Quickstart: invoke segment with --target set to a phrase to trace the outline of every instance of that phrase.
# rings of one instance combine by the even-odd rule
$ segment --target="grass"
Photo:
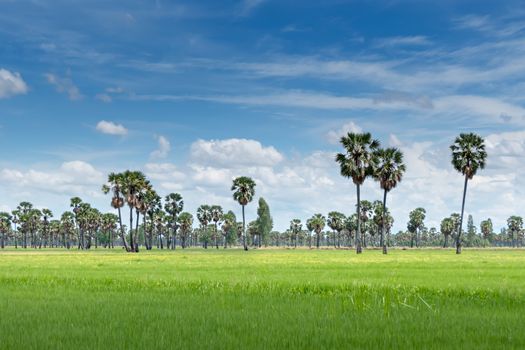
[[[367,251],[360,257],[349,251],[266,250],[245,252],[238,250],[217,250],[204,250],[142,252],[137,255],[106,251],[86,252],[50,250],[40,251],[8,251],[0,253],[0,349],[122,349],[137,348],[160,349],[164,348],[263,349],[273,348],[326,349],[342,348],[399,349],[415,348],[436,349],[448,348],[467,349],[525,348],[525,252],[505,250],[467,250],[459,257],[450,250],[393,251],[386,257],[378,251]]]

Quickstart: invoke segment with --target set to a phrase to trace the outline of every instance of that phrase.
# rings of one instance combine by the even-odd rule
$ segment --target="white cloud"
[[[110,95],[105,93],[101,93],[103,94],[97,94],[95,97],[96,99],[106,103],[108,103],[112,101],[112,99]]]
[[[65,77],[60,77],[54,74],[46,73],[45,76],[48,82],[55,87],[58,92],[67,94],[69,99],[73,101],[82,99],[83,97],[78,87],[74,83],[71,78],[67,76]]]
[[[361,133],[363,130],[356,124],[352,121],[350,121],[342,126],[339,130],[331,130],[327,133],[326,137],[328,141],[332,144],[338,144],[342,136],[343,136],[349,133]]]
[[[117,135],[124,136],[128,134],[128,129],[127,129],[121,124],[117,124],[113,122],[103,120],[97,123],[96,130],[102,133],[112,135]]]
[[[283,155],[277,151],[274,147],[265,147],[259,142],[254,140],[240,139],[228,139],[226,140],[213,140],[207,141],[203,140],[199,140],[193,143],[191,147],[191,161],[197,164],[208,165],[218,165],[230,167],[249,166],[272,166],[280,162],[284,159]]]
[[[4,98],[8,98],[15,95],[27,93],[28,89],[27,85],[18,72],[11,72],[7,70],[2,68],[0,71],[0,99]]]
[[[171,146],[170,142],[166,137],[162,136],[157,136],[158,145],[158,149],[152,152],[151,155],[152,158],[166,158],[169,153],[171,150]]]
[[[29,189],[35,189],[41,192],[67,194],[71,196],[89,193],[92,193],[93,186],[99,187],[104,181],[104,175],[90,164],[82,161],[72,161],[63,163],[58,169],[45,171],[41,170],[30,169],[26,171],[15,169],[5,168],[0,171],[0,179],[9,184],[10,188]]]
[[[416,36],[400,36],[384,38],[376,40],[376,46],[379,47],[408,46],[425,46],[431,44],[430,40],[425,36],[418,35]]]

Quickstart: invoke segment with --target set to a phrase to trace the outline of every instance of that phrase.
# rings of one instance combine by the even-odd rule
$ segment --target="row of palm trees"
[[[383,201],[383,218],[381,234],[381,240],[384,254],[388,253],[384,239],[386,226],[384,221],[385,217],[387,195],[401,181],[406,169],[401,151],[396,148],[380,149],[380,142],[372,137],[371,133],[349,133],[341,138],[340,142],[345,152],[337,154],[336,159],[340,166],[342,176],[350,178],[356,186],[357,200],[357,224],[356,249],[358,254],[362,253],[361,236],[361,210],[360,189],[366,179],[370,177],[377,181],[384,192]],[[452,154],[452,166],[465,176],[461,213],[456,240],[456,253],[461,254],[462,246],[461,237],[468,181],[473,179],[479,169],[484,169],[487,157],[484,140],[478,135],[471,133],[461,133],[450,147]]]
[[[7,232],[11,224],[18,225],[22,236],[21,245],[26,248],[29,240],[30,247],[57,246],[57,232],[60,231],[62,245],[67,246],[77,232],[78,249],[89,249],[93,243],[97,246],[100,230],[107,233],[106,243],[112,246],[115,236],[120,237],[124,250],[138,253],[141,239],[148,251],[154,246],[154,238],[165,237],[167,248],[175,249],[179,237],[183,248],[187,246],[193,223],[193,215],[183,211],[184,205],[182,195],[175,193],[168,194],[163,201],[143,172],[127,170],[121,173],[111,173],[102,188],[103,193],[111,195],[111,205],[118,214],[103,214],[77,197],[71,199],[71,211],[63,214],[60,221],[51,219],[53,215],[49,209],[38,210],[28,202],[22,202],[13,213],[0,213],[0,231]],[[378,183],[383,192],[381,205],[374,204],[376,228],[380,228],[379,237],[383,253],[387,254],[386,234],[394,222],[387,209],[387,195],[401,182],[406,171],[402,152],[396,148],[381,148],[381,143],[369,133],[349,133],[340,139],[343,151],[337,154],[335,160],[339,165],[341,175],[352,180],[356,188],[357,201],[355,214],[348,217],[338,212],[330,212],[327,220],[322,214],[316,214],[306,222],[307,229],[316,234],[318,247],[323,229],[327,225],[340,236],[343,229],[355,222],[355,245],[357,254],[362,253],[365,236],[362,231],[370,208],[370,202],[361,200],[361,189],[366,179],[371,178]],[[240,204],[242,213],[242,225],[234,221],[235,215],[231,212],[225,215],[220,206],[203,205],[197,211],[197,218],[203,231],[207,232],[209,223],[213,226],[213,239],[217,249],[219,237],[218,228],[219,223],[227,229],[235,228],[239,234],[245,251],[248,247],[245,207],[254,200],[256,183],[251,177],[242,176],[233,180],[231,188],[234,199]],[[456,252],[460,255],[462,246],[461,236],[468,183],[485,164],[487,156],[483,139],[478,134],[460,134],[450,147],[452,154],[452,164],[465,178],[459,225],[455,223]],[[415,232],[415,242],[418,247],[418,239],[425,213],[421,207],[410,213],[409,230]],[[296,238],[302,228],[300,220],[294,218],[289,229]],[[130,225],[124,225],[123,210],[127,205]],[[449,232],[450,222],[445,220],[442,224],[442,232]],[[1,247],[5,246],[5,233],[0,238]],[[166,229],[162,229],[162,220],[166,221]],[[227,238],[223,233],[224,244]]]

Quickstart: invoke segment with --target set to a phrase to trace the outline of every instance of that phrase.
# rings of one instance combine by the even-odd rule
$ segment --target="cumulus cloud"
[[[193,143],[191,147],[191,159],[193,163],[207,165],[216,165],[232,167],[245,166],[272,166],[282,161],[285,157],[272,146],[264,147],[259,141],[246,139],[237,139],[218,140],[199,140]]]
[[[169,140],[164,136],[156,136],[158,144],[158,149],[152,152],[151,155],[152,158],[166,158],[169,153],[171,150],[171,144]]]
[[[96,130],[102,133],[112,135],[117,135],[124,136],[128,134],[128,129],[126,128],[121,124],[117,124],[113,122],[109,121],[101,120],[101,121],[97,123]]]
[[[11,72],[7,70],[2,68],[0,71],[0,99],[4,98],[8,98],[19,94],[23,94],[27,93],[28,89],[27,85],[21,76],[18,72]]]
[[[55,87],[58,92],[67,94],[69,99],[73,101],[82,99],[83,97],[78,87],[74,83],[71,78],[67,76],[65,77],[60,77],[54,74],[47,73],[43,76],[45,76],[48,82]]]
[[[46,171],[31,169],[24,171],[24,170],[5,168],[0,171],[0,179],[9,184],[13,188],[27,189],[30,188],[49,193],[55,193],[73,195],[92,193],[93,186],[99,186],[104,180],[103,174],[88,163],[79,160],[63,163],[58,169]]]
[[[326,135],[327,140],[332,144],[338,144],[342,136],[343,136],[349,133],[360,133],[364,131],[355,123],[356,122],[350,121],[342,126],[340,129],[336,130],[330,130]]]

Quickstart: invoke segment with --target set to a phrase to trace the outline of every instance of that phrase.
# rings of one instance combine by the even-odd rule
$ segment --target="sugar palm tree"
[[[385,243],[385,229],[386,207],[387,194],[398,185],[401,181],[406,170],[406,166],[403,162],[403,153],[396,148],[387,148],[385,149],[379,149],[374,152],[374,169],[373,176],[375,180],[379,182],[380,186],[383,191],[383,210],[381,228],[381,245],[383,249],[383,253],[387,255],[387,247]]]
[[[224,214],[223,211],[222,207],[218,205],[212,205],[210,209],[211,210],[211,214],[212,220],[214,223],[214,238],[216,249],[219,249],[218,238],[218,225],[223,219]]]
[[[186,249],[187,243],[187,237],[188,237],[192,227],[193,223],[193,215],[187,212],[182,212],[178,217],[178,221],[181,232],[182,247]]]
[[[336,161],[340,166],[341,175],[348,178],[352,178],[353,182],[356,186],[357,198],[357,220],[356,249],[357,254],[362,253],[362,249],[360,235],[361,235],[360,204],[360,189],[367,177],[373,175],[373,152],[377,150],[380,145],[379,141],[373,139],[370,133],[349,133],[341,138],[340,142],[346,152],[337,154]]]
[[[461,239],[461,235],[464,213],[468,181],[473,179],[478,170],[485,168],[487,156],[484,139],[478,135],[471,133],[467,134],[463,133],[455,139],[455,142],[450,147],[452,154],[452,165],[457,171],[463,174],[465,178],[463,195],[461,216],[456,240],[456,254],[461,254],[462,248]]]
[[[452,218],[448,217],[449,218],[444,218],[441,223],[441,232],[444,236],[444,244],[443,248],[448,248],[448,239],[450,235],[454,232],[455,228],[455,224]]]
[[[256,185],[254,181],[250,177],[242,176],[234,179],[231,189],[234,193],[233,192],[233,197],[242,207],[243,224],[242,229],[244,250],[248,251],[246,235],[245,207],[249,203],[252,201],[255,195],[255,189]]]
[[[327,225],[333,230],[336,235],[337,233],[337,240],[334,236],[334,246],[339,247],[340,247],[340,238],[341,232],[345,228],[345,224],[346,216],[343,214],[339,212],[333,211],[328,214]]]
[[[165,198],[165,203],[164,208],[167,214],[169,215],[170,219],[169,221],[172,227],[173,233],[173,244],[171,245],[169,237],[169,229],[168,232],[166,245],[169,250],[170,246],[174,249],[176,248],[176,243],[175,245],[176,240],[177,228],[177,216],[182,212],[184,208],[184,204],[183,197],[178,193],[169,193]]]
[[[316,244],[318,250],[320,247],[320,237],[323,230],[326,224],[326,218],[321,214],[315,214],[310,220],[309,222],[311,227],[316,234],[317,238]]]
[[[493,234],[494,229],[493,228],[493,224],[491,219],[489,217],[489,219],[482,221],[480,225],[481,231],[483,235],[483,238],[487,241],[491,241]]]
[[[208,225],[212,220],[212,215],[211,206],[207,205],[202,205],[198,208],[197,213],[197,218],[201,225],[201,228],[206,237],[208,237]],[[205,248],[207,249],[208,242],[206,239],[205,244]]]
[[[112,194],[111,206],[118,211],[118,216],[120,231],[120,235],[123,242],[124,247],[127,252],[130,252],[131,250],[127,242],[126,235],[122,221],[122,216],[121,209],[124,205],[123,190],[123,181],[122,174],[110,173],[108,176],[108,183],[102,186],[102,190],[104,194],[108,194],[111,190]]]
[[[301,220],[297,219],[293,219],[290,224],[290,231],[293,233],[294,237],[294,247],[297,248],[297,235],[301,232],[302,228],[302,225]]]
[[[507,231],[508,231],[512,241],[512,245],[513,247],[517,247],[518,246],[517,242],[523,230],[523,218],[519,216],[511,216],[507,221],[507,227],[508,225]]]
[[[410,232],[414,232],[412,237],[414,237],[415,234],[415,241],[416,247],[419,247],[419,234],[424,227],[424,221],[426,217],[426,210],[423,208],[417,208],[409,213],[409,219],[408,228]],[[412,238],[411,243],[411,247],[413,247],[413,238]]]

